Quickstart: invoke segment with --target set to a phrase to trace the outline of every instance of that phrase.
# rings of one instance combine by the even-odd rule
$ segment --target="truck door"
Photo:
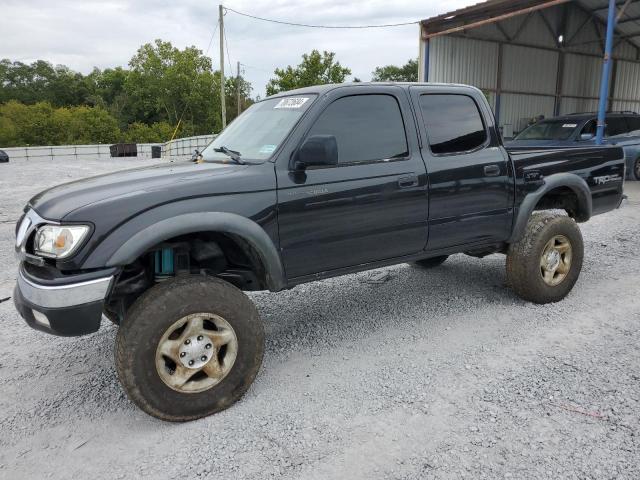
[[[493,117],[480,93],[466,88],[428,86],[410,87],[411,96],[417,111],[420,125],[422,145],[421,151],[426,164],[429,178],[429,239],[427,250],[432,251],[460,245],[477,245],[502,242],[508,239],[511,225],[513,201],[513,175],[508,156],[495,130]]]
[[[420,252],[426,246],[428,206],[426,172],[419,150],[415,124],[406,92],[398,87],[364,87],[337,88],[318,100],[319,105],[299,128],[305,131],[294,141],[298,147],[309,137],[315,135],[335,135],[338,152],[338,165],[309,168],[302,172],[293,171],[291,159],[296,149],[280,157],[276,165],[278,188],[278,218],[281,253],[287,276],[290,280],[308,275],[356,267],[361,264]]]

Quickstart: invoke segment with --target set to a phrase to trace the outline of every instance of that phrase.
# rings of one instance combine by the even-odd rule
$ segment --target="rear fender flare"
[[[251,220],[236,214],[216,212],[203,212],[183,214],[162,220],[143,229],[134,234],[112,254],[105,266],[122,266],[134,262],[138,257],[157,244],[174,237],[191,233],[208,231],[229,234],[240,238],[249,244],[257,253],[264,267],[267,287],[272,291],[278,291],[286,287],[286,279],[281,260],[275,245],[267,233],[258,224]]]
[[[514,243],[520,240],[524,235],[528,221],[541,198],[547,193],[559,187],[568,187],[575,193],[578,199],[578,204],[579,210],[575,218],[577,222],[585,222],[589,220],[592,215],[592,197],[590,189],[585,180],[576,174],[568,173],[557,173],[544,178],[544,184],[538,189],[527,194],[519,208],[514,223],[513,231],[508,243]]]

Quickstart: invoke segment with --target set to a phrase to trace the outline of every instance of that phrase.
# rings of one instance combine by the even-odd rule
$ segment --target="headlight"
[[[50,225],[43,225],[37,229],[34,240],[34,249],[35,253],[46,257],[55,258],[64,258],[69,256],[75,251],[89,231],[89,227],[81,225],[68,226]]]

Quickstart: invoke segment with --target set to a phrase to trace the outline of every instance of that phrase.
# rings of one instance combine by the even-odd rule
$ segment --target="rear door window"
[[[629,116],[631,117],[627,117],[627,122],[629,126],[630,131],[640,131],[640,116]]]
[[[609,137],[626,133],[630,130],[629,129],[625,120],[624,117],[607,117],[606,120],[605,136]]]
[[[420,96],[419,101],[428,141],[432,152],[437,155],[462,153],[474,150],[484,145],[488,138],[483,121],[475,101],[467,95],[455,94],[425,94]]]

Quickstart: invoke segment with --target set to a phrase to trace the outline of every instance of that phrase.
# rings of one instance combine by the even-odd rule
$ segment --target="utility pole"
[[[237,100],[237,115],[239,116],[241,112],[241,102],[240,81],[240,63],[241,62],[237,61],[237,76],[236,80]]]
[[[223,5],[219,3],[219,16],[220,44],[220,71],[221,93],[221,104],[222,126],[223,130],[226,126],[226,110],[225,87],[224,60],[224,23],[223,18],[224,14],[223,9]]]

